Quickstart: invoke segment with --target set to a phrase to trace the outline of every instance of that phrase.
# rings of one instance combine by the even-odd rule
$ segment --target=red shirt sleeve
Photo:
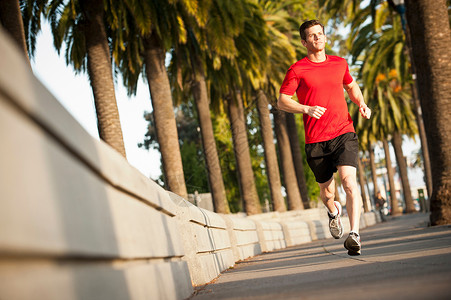
[[[290,67],[285,76],[284,81],[283,81],[279,92],[290,96],[294,95],[299,85],[299,79],[292,67]]]
[[[343,84],[350,84],[353,80],[352,76],[350,74],[348,64],[346,67],[346,71],[343,78]]]

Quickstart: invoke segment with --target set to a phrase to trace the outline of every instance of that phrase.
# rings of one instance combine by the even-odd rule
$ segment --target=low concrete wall
[[[312,237],[310,231],[308,223],[300,220],[293,220],[291,221],[282,221],[281,223],[284,229],[284,235],[285,233],[287,247],[298,245],[312,241]]]
[[[32,74],[29,66],[0,27],[0,138],[1,142],[0,173],[0,299],[182,299],[189,296],[193,289],[187,263],[182,259],[185,253],[176,219],[177,207],[171,200],[167,192],[128,164],[123,157],[104,143],[93,139],[72,117]]]
[[[0,29],[0,126],[0,138],[2,142],[0,161],[0,299],[151,299],[184,299],[192,293],[194,286],[208,283],[237,262],[262,253],[330,237],[325,209],[314,209],[281,213],[275,212],[249,217],[234,215],[221,215],[195,206],[178,196],[166,191],[128,164],[123,157],[103,142],[93,139],[70,115],[33,75],[28,65]],[[362,214],[362,226],[374,225],[378,220],[374,213]],[[345,228],[350,223],[344,218]]]
[[[178,206],[177,213],[178,225],[185,251],[184,259],[187,263],[190,270],[192,282],[194,286],[206,283],[217,277],[219,273],[234,265],[236,260],[233,252],[226,221],[218,214],[195,206],[178,195],[169,192],[171,198]]]
[[[260,246],[259,237],[257,231],[257,226],[255,222],[247,218],[239,217],[231,215],[221,215],[226,222],[233,252],[234,254],[235,261],[240,261],[259,254],[262,253],[261,244]]]
[[[285,236],[281,222],[271,221],[255,221],[257,228],[257,232],[259,239],[259,241],[262,251],[265,252],[271,251],[287,247],[286,243]]]
[[[372,212],[367,212],[362,215],[364,215],[365,223],[367,227],[372,226],[380,222],[380,216],[378,213]]]

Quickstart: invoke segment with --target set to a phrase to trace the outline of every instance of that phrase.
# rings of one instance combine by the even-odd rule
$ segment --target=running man
[[[289,69],[282,84],[278,101],[278,109],[292,113],[303,113],[306,143],[305,148],[308,163],[314,174],[320,188],[320,196],[328,211],[329,219],[329,228],[332,236],[337,239],[343,237],[343,227],[340,217],[343,209],[338,201],[334,201],[335,185],[333,174],[338,170],[346,196],[346,205],[351,227],[350,233],[344,243],[349,255],[361,255],[361,246],[359,232],[359,223],[362,200],[357,185],[356,174],[358,155],[358,139],[347,106],[343,90],[344,88],[352,101],[359,106],[359,112],[364,118],[369,119],[371,115],[371,111],[365,103],[360,88],[350,75],[346,59],[325,54],[326,37],[323,25],[317,20],[311,20],[303,23],[299,29],[302,43],[307,49],[307,56],[294,64]],[[290,98],[296,93],[299,103]]]

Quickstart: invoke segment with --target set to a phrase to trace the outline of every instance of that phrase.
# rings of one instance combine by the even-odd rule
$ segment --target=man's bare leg
[[[342,238],[343,233],[343,225],[340,217],[341,213],[341,203],[335,203],[334,199],[335,193],[335,182],[333,176],[327,182],[319,184],[320,188],[320,195],[323,202],[329,212],[329,229],[332,236],[336,239]]]
[[[362,202],[360,193],[357,185],[356,172],[356,168],[352,166],[338,166],[339,174],[342,182],[343,188],[346,194],[346,205],[350,223],[350,228],[352,232],[359,233],[359,226],[361,207]]]
[[[329,211],[333,215],[337,210],[334,204],[335,188],[335,183],[333,175],[327,182],[323,183],[319,183],[320,191],[320,196],[323,203]]]

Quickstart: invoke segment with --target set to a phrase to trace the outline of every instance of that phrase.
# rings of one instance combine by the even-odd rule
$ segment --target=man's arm
[[[284,111],[291,113],[300,113],[307,114],[312,117],[318,119],[323,115],[326,110],[326,108],[318,106],[311,106],[303,105],[295,101],[293,101],[289,95],[281,93],[278,99],[277,106],[278,109]]]
[[[360,88],[357,83],[353,80],[350,84],[344,84],[343,86],[347,92],[351,100],[352,101],[359,106],[359,111],[364,118],[369,119],[371,116],[371,109],[365,104],[363,96],[361,91]]]

